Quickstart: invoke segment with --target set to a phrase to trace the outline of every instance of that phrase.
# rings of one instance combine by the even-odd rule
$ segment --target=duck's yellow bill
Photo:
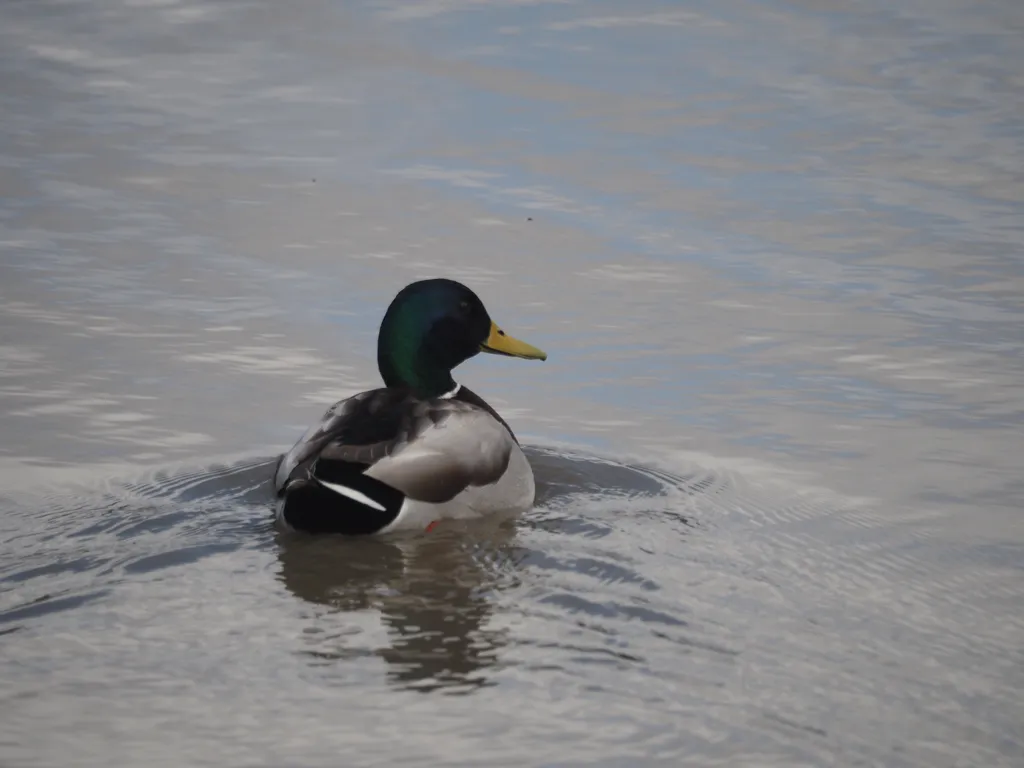
[[[529,344],[508,335],[492,322],[488,338],[481,346],[481,351],[494,354],[499,354],[527,359],[546,360],[547,356],[545,352]]]

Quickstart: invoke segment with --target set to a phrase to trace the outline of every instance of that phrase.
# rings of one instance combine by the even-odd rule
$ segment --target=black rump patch
[[[310,533],[337,533],[356,536],[375,534],[390,524],[398,517],[405,499],[404,494],[381,481],[363,474],[364,466],[341,461],[319,459],[312,466],[309,479],[294,482],[286,489],[282,517],[294,529]],[[383,510],[366,502],[352,498],[328,487],[324,483],[351,489],[379,505]]]

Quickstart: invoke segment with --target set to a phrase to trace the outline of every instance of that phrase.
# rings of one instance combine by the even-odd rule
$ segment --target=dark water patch
[[[568,569],[588,576],[592,576],[602,581],[610,583],[615,582],[633,584],[645,590],[658,590],[658,586],[655,582],[644,578],[634,571],[612,561],[620,557],[609,552],[601,559],[593,557],[583,557],[577,558],[567,564]]]
[[[202,501],[234,499],[244,503],[264,501],[272,496],[272,477],[277,457],[244,460],[234,464],[175,471],[158,471],[153,476],[126,484],[125,489],[144,498],[165,498],[182,503]]]
[[[695,526],[703,524],[685,509],[694,509],[692,500],[705,500],[724,492],[729,485],[724,478],[706,471],[689,475],[676,474],[657,468],[579,451],[531,446],[525,450],[534,469],[537,486],[536,508],[522,519],[522,525],[555,534],[584,537],[595,540],[630,530],[634,526],[650,523],[671,529],[673,538],[685,536]]]
[[[120,538],[128,539],[147,534],[159,534],[179,528],[188,518],[188,512],[176,507],[170,511],[165,508],[157,507],[141,508],[137,507],[131,510],[129,519],[133,522],[123,523],[116,531],[116,535]]]
[[[8,623],[40,618],[60,612],[72,610],[84,606],[109,594],[109,590],[99,590],[94,592],[58,597],[47,595],[37,598],[28,604],[5,610],[0,612],[0,623]]]
[[[605,498],[619,496],[630,498],[659,497],[669,488],[682,492],[703,493],[709,491],[714,481],[703,477],[680,477],[655,468],[620,462],[612,459],[573,450],[528,446],[525,452],[533,468],[537,483],[536,505],[541,508],[570,494],[593,493]]]
[[[570,615],[582,613],[594,617],[601,617],[609,619],[635,619],[648,624],[661,624],[671,626],[687,626],[686,622],[669,614],[642,606],[632,605],[625,605],[613,602],[602,603],[584,598],[579,595],[563,593],[558,593],[545,596],[538,601],[542,604],[549,604],[558,606],[566,610]]]
[[[137,502],[129,523],[117,529],[117,536],[127,538],[170,531],[179,531],[191,536],[201,536],[207,533],[229,537],[263,537],[269,533],[273,498],[271,479],[275,459],[248,459],[234,464],[176,471],[163,471],[125,485],[125,489]],[[159,506],[145,508],[146,500],[156,501]]]
[[[667,633],[652,629],[651,633],[653,637],[671,642],[681,647],[681,652],[692,652],[692,650],[707,651],[726,657],[735,657],[740,655],[740,651],[735,649],[729,648],[715,643],[703,641],[687,636],[674,636]]]
[[[204,544],[177,548],[166,552],[147,556],[126,562],[122,567],[126,574],[137,574],[190,565],[204,558],[217,554],[235,550],[238,546],[234,544]]]
[[[570,535],[577,535],[593,539],[601,538],[612,532],[612,528],[599,522],[576,518],[568,518],[554,510],[547,510],[547,516],[538,516],[528,521],[531,527],[555,529]]]
[[[133,505],[118,501],[98,509],[93,508],[93,514],[88,516],[88,520],[82,527],[71,530],[66,534],[70,538],[89,538],[117,530],[120,526],[124,525],[126,518],[137,512]]]
[[[534,647],[542,651],[553,651],[566,652],[579,655],[572,657],[578,661],[590,656],[605,657],[601,660],[607,661],[609,659],[619,662],[626,662],[631,664],[642,663],[644,659],[617,649],[603,646],[586,646],[565,642],[553,642],[523,641],[521,645]],[[556,668],[553,664],[552,668]]]
[[[647,591],[655,591],[660,588],[657,583],[643,577],[635,571],[619,563],[613,562],[612,558],[619,560],[619,556],[610,556],[607,560],[594,557],[579,557],[566,559],[540,551],[524,550],[521,563],[526,566],[543,569],[568,572],[593,577],[601,582],[631,584]],[[571,530],[567,535],[576,535]]]
[[[3,576],[1,580],[6,582],[21,583],[36,578],[45,577],[68,573],[82,573],[94,569],[104,562],[100,559],[85,557],[65,561],[52,563],[32,568],[23,569],[15,573]]]

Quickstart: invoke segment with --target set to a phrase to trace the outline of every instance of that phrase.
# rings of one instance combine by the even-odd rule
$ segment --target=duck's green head
[[[389,306],[381,325],[378,338],[378,367],[386,386],[409,386],[421,397],[436,397],[456,387],[451,370],[480,351],[528,359],[546,360],[545,352],[508,335],[493,322],[482,302],[473,291],[456,281],[445,279],[431,279],[412,283],[401,290]]]

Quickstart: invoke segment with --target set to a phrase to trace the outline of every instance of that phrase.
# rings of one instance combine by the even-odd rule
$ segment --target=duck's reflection
[[[375,656],[386,661],[388,678],[394,685],[425,691],[440,689],[469,691],[489,683],[508,639],[502,631],[488,626],[502,590],[515,584],[523,567],[542,566],[552,558],[516,543],[516,527],[527,535],[537,532],[598,537],[608,534],[623,514],[665,516],[689,525],[664,495],[670,489],[687,494],[701,492],[700,483],[603,459],[551,450],[528,449],[537,481],[537,507],[519,518],[442,524],[433,532],[404,539],[349,539],[327,536],[279,535],[280,577],[290,593],[321,608],[305,629],[308,654],[335,669],[339,660]],[[635,504],[626,513],[618,511],[615,500],[651,498],[651,509]],[[378,614],[388,634],[384,644],[374,641]],[[602,497],[609,501],[603,508],[595,503]],[[582,499],[583,507],[572,503],[574,498]]]
[[[470,690],[486,685],[506,640],[502,631],[486,627],[492,612],[495,592],[515,580],[517,554],[513,545],[514,527],[508,519],[474,527],[438,528],[435,532],[406,540],[350,539],[283,534],[279,538],[280,577],[287,588],[298,598],[333,609],[317,620],[336,628],[343,614],[376,609],[388,631],[390,643],[372,652],[387,662],[388,680],[399,687],[428,691],[441,688]],[[342,658],[349,654],[340,646],[333,657]],[[324,658],[322,639],[316,657]],[[324,627],[316,627],[310,637],[316,637]]]

